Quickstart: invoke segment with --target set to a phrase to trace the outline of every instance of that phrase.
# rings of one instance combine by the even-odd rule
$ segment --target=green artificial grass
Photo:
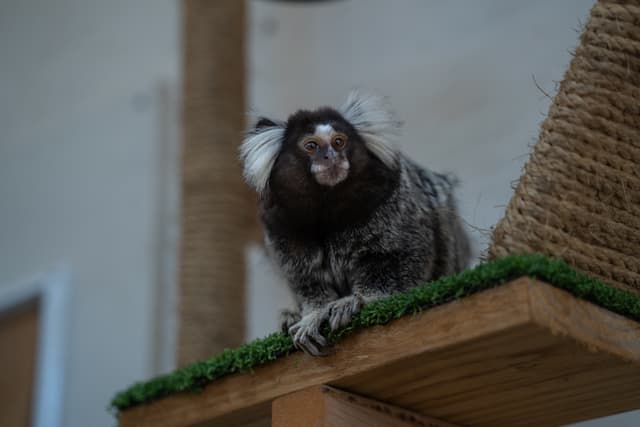
[[[358,329],[385,324],[404,315],[411,314],[503,284],[518,277],[526,276],[539,279],[571,293],[576,296],[640,322],[640,297],[636,294],[606,285],[588,276],[575,271],[562,261],[552,260],[540,255],[518,255],[484,263],[453,276],[444,277],[430,283],[367,305],[354,317],[351,324],[343,329],[329,335],[329,339],[334,342]],[[266,337],[233,349],[227,349],[210,359],[198,362],[169,374],[161,376],[146,382],[137,383],[116,395],[111,402],[111,408],[115,411],[121,411],[174,393],[200,390],[208,383],[223,376],[238,372],[246,372],[255,367],[277,359],[295,351],[291,338],[282,333],[274,333]]]

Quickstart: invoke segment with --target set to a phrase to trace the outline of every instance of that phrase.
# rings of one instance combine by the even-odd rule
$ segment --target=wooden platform
[[[120,415],[120,427],[219,426],[270,426],[272,402],[281,396],[324,384],[461,426],[513,427],[522,426],[556,426],[640,408],[640,324],[610,312],[539,281],[522,278],[510,283],[386,325],[365,330],[345,339],[329,357],[317,358],[297,353],[257,369],[251,374],[232,375],[214,382],[198,394],[180,394],[127,410]]]

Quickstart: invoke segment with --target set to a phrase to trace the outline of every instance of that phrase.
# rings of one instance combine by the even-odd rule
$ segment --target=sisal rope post
[[[576,268],[617,287],[640,293],[640,0],[599,0],[591,10],[590,19],[581,36],[579,45],[542,126],[539,138],[504,216],[494,230],[488,256],[494,258],[512,253],[537,252],[563,259]]]
[[[245,2],[234,0],[182,0],[183,29],[183,110],[181,254],[180,267],[178,361],[180,366],[209,357],[225,348],[238,346],[243,342],[245,330],[245,274],[244,251],[251,225],[254,221],[255,203],[248,189],[242,182],[237,150],[244,129],[245,95]]]

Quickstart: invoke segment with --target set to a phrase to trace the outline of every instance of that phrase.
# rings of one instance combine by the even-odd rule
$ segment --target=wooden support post
[[[237,149],[244,129],[245,99],[245,2],[234,0],[183,0],[183,115],[182,168],[182,232],[180,278],[180,303],[178,351],[178,364],[182,366],[208,357],[228,347],[238,346],[243,342],[245,330],[245,273],[244,252],[251,224],[255,221],[255,200],[242,181]]]
[[[299,391],[274,400],[272,404],[272,427],[418,427],[456,427],[455,425],[408,410],[339,390],[325,385],[321,385]]]

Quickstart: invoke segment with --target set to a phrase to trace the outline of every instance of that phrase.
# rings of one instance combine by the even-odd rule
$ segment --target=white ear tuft
[[[255,188],[257,192],[262,194],[265,189],[274,164],[282,145],[285,129],[284,124],[275,124],[277,125],[257,128],[248,133],[240,147],[240,157],[243,163],[243,174],[245,179],[248,184]]]
[[[352,91],[343,105],[339,110],[343,117],[352,124],[364,140],[368,149],[386,165],[391,168],[397,167],[399,153],[395,143],[402,125],[396,118],[386,99],[377,95]]]

